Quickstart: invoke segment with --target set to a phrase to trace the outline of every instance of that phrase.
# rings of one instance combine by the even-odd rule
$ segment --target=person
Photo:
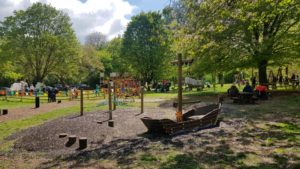
[[[236,83],[232,84],[232,86],[228,89],[227,94],[228,92],[228,96],[233,97],[237,97],[239,93],[239,91],[235,84]]]
[[[268,99],[267,88],[267,87],[262,85],[258,85],[255,90],[256,94],[257,97],[263,99]]]
[[[252,88],[255,89],[256,85],[256,77],[254,75],[251,79],[252,84]]]
[[[299,84],[300,78],[299,80],[299,75],[297,75],[295,79],[297,89],[298,87],[299,89]]]
[[[246,82],[246,84],[244,88],[243,87],[243,92],[253,93],[253,90],[249,83],[250,82]]]
[[[291,77],[291,80],[293,88],[295,87],[296,83],[296,75],[293,73]]]
[[[35,89],[33,84],[31,84],[30,87],[30,92],[33,92]]]
[[[46,89],[48,96],[48,103],[52,102],[53,92],[52,94],[52,89],[48,87]]]
[[[95,94],[97,96],[99,96],[100,88],[101,87],[97,84],[96,83]]]

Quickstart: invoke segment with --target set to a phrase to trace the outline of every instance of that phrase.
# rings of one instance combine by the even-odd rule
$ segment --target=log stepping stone
[[[75,135],[71,135],[68,137],[68,141],[65,145],[66,147],[70,147],[71,146],[76,142],[77,136]]]
[[[114,120],[109,120],[108,123],[109,128],[110,127],[114,127]]]
[[[59,138],[62,138],[68,136],[68,134],[66,133],[60,133],[59,136]]]
[[[79,140],[79,149],[85,149],[87,146],[87,137],[80,137]]]

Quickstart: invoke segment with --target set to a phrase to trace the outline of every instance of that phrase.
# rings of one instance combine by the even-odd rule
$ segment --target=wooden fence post
[[[108,98],[109,102],[108,100],[109,106],[109,120],[112,120],[112,105],[111,90],[111,84],[109,81],[108,86]]]
[[[81,87],[80,92],[80,115],[83,116],[83,90]]]
[[[116,110],[116,88],[114,83],[113,88],[113,110]]]
[[[141,114],[144,113],[144,88],[145,87],[141,86],[141,92],[140,90],[141,96]]]

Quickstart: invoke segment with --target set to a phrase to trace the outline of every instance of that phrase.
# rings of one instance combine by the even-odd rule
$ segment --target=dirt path
[[[57,103],[49,103],[41,104],[39,109],[34,108],[34,105],[30,107],[26,107],[11,109],[9,109],[9,111],[8,115],[4,115],[0,116],[0,123],[11,120],[19,119],[32,116],[38,114],[46,113],[51,111],[55,110],[72,106],[76,105],[80,105],[78,101],[66,101],[59,104]]]

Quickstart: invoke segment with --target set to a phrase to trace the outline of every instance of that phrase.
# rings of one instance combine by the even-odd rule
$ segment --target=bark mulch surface
[[[88,141],[88,146],[86,150],[94,149],[100,145],[102,145],[118,139],[128,139],[135,138],[142,135],[147,132],[147,129],[139,118],[145,117],[160,118],[158,119],[167,118],[175,120],[175,108],[170,107],[168,108],[147,108],[143,114],[139,114],[141,109],[135,108],[130,108],[113,111],[114,127],[108,127],[108,112],[104,111],[85,113],[84,116],[72,115],[47,122],[42,125],[30,128],[16,133],[7,138],[9,140],[16,140],[14,148],[17,149],[24,149],[28,151],[42,151],[54,153],[54,155],[63,154],[67,154],[77,152],[79,146],[78,139],[80,137],[87,137]],[[65,133],[69,135],[77,135],[77,141],[72,145],[67,144],[68,140],[68,136],[59,139],[59,133]],[[198,106],[205,105],[207,103],[199,103]],[[189,109],[188,105],[185,109]]]
[[[134,108],[125,109],[113,111],[114,127],[108,127],[108,113],[104,111],[83,114],[85,116],[79,116],[73,115],[61,118],[45,123],[42,125],[30,128],[11,135],[8,139],[16,139],[15,148],[20,149],[24,149],[30,151],[52,151],[56,154],[72,153],[78,149],[78,141],[73,145],[66,146],[66,142],[68,141],[68,137],[63,138],[59,138],[59,133],[66,133],[69,135],[75,135],[78,137],[87,137],[88,141],[88,149],[90,149],[101,144],[107,143],[117,138],[129,138],[146,132],[147,130],[140,119],[142,117],[146,116],[155,118],[159,118],[173,116],[175,112],[171,110],[147,109],[145,113],[141,115],[138,115],[141,110]],[[98,123],[102,121],[102,125]]]

